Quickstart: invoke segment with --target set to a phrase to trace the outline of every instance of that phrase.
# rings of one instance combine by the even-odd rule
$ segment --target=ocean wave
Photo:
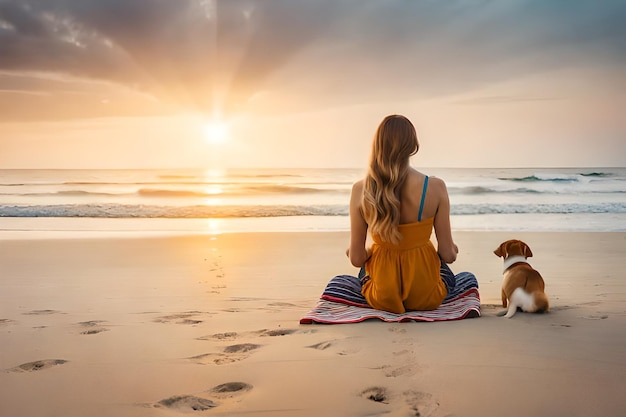
[[[34,192],[12,193],[0,193],[0,195],[11,196],[39,197],[67,196],[73,197],[80,196],[102,196],[106,197],[123,196],[127,196],[132,194],[126,193],[115,193],[99,192],[80,190],[64,190],[66,191],[43,192]]]
[[[452,186],[447,188],[450,194],[476,194],[499,193],[553,193],[553,191],[543,191],[541,190],[523,187],[518,187],[507,189],[499,189],[495,187],[481,186],[468,186],[462,187]]]
[[[231,179],[236,178],[248,179],[253,178],[274,178],[278,177],[283,178],[304,178],[308,175],[298,174],[278,173],[256,174],[245,174],[241,173],[229,174],[228,173],[224,175],[219,175],[214,178],[227,178]],[[196,175],[192,174],[187,175],[183,174],[179,175],[168,175],[159,175],[156,177],[163,179],[183,179],[204,178],[207,176],[200,174]]]
[[[82,190],[68,190],[64,191],[59,191],[52,193],[37,193],[23,194],[29,196],[35,196],[39,195],[44,196],[48,195],[69,196],[112,196],[129,195],[122,193],[98,192]]]
[[[31,192],[33,191],[0,193],[0,195],[15,196],[38,197],[86,197],[90,196],[113,197],[121,197],[136,196],[148,198],[212,198],[217,196],[224,197],[228,197],[252,195],[288,195],[311,194],[348,194],[350,190],[346,188],[326,187],[309,187],[285,185],[266,184],[254,185],[240,186],[224,185],[213,185],[191,189],[157,188],[141,188],[135,191],[131,189],[125,192],[115,192],[93,191],[81,189],[44,192]]]
[[[592,172],[590,173],[536,173],[532,175],[521,177],[502,177],[497,178],[504,181],[523,182],[587,182],[591,181],[595,178],[609,178],[614,176],[614,173],[600,172]]]
[[[221,194],[221,191],[213,193],[196,191],[179,190],[163,189],[139,189],[136,194],[141,196],[150,197],[213,197],[217,194]]]
[[[349,191],[335,188],[323,188],[268,184],[270,185],[260,184],[262,185],[234,186],[225,186],[213,185],[201,190],[179,190],[164,188],[143,188],[137,191],[138,195],[145,197],[178,198],[176,197],[194,197],[207,198],[219,196],[222,197],[237,196],[241,196],[253,194],[259,195],[264,194],[280,194],[284,195],[305,194],[328,193],[346,193]]]
[[[285,205],[251,206],[210,206],[201,205],[173,207],[169,206],[142,205],[106,204],[92,204],[64,205],[58,205],[0,206],[0,217],[82,217],[105,218],[234,218],[257,217],[308,216],[348,216],[348,207],[344,205],[329,205],[307,206]]]
[[[597,203],[593,204],[575,203],[564,203],[560,204],[458,204],[451,207],[451,215],[471,215],[494,214],[565,214],[584,213],[588,214],[597,213],[626,213],[626,204],[614,203]]]
[[[62,204],[58,205],[0,205],[0,217],[82,217],[105,218],[236,218],[259,217],[310,216],[349,216],[349,208],[347,204],[322,205],[239,205],[222,206],[216,205],[169,206],[149,205],[115,204]],[[614,203],[599,203],[595,204],[458,204],[451,207],[451,215],[515,214],[563,214],[586,213],[626,213],[626,204]]]
[[[626,177],[596,172],[588,174],[574,174],[552,173],[544,174],[536,173],[530,176],[486,179],[477,180],[466,183],[462,181],[448,183],[448,189],[451,194],[484,194],[488,193],[503,194],[552,194],[557,195],[572,194],[576,195],[583,194],[622,194],[626,192]]]
[[[569,186],[564,184],[560,186],[552,182],[552,185],[547,185],[542,187],[538,186],[536,188],[528,187],[507,187],[506,185],[494,186],[451,186],[447,188],[451,195],[457,195],[461,194],[466,195],[493,194],[541,194],[548,195],[571,194],[577,195],[584,194],[622,194],[626,193],[626,187],[618,183],[605,183],[598,185],[591,185],[577,184],[574,186]]]

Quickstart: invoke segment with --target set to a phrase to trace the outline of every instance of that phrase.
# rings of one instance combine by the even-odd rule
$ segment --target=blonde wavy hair
[[[407,175],[409,167],[409,158],[417,153],[419,146],[416,131],[413,125],[406,117],[399,115],[391,115],[384,118],[377,129],[373,142],[368,172],[365,178],[362,203],[361,207],[364,218],[373,234],[378,235],[383,241],[398,243],[402,236],[398,229],[400,217],[400,192]]]

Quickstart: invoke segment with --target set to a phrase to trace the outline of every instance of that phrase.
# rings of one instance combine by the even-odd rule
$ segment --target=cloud
[[[626,62],[626,4],[622,1],[528,1],[494,2],[476,1],[274,0],[0,0],[0,90],[14,90],[46,93],[73,105],[51,112],[49,118],[90,117],[102,111],[103,85],[110,87],[108,100],[133,98],[135,104],[106,110],[131,115],[140,112],[194,111],[211,112],[218,103],[226,111],[244,111],[249,108],[271,112],[285,112],[382,100],[401,100],[455,94],[525,74],[579,65],[623,66]],[[72,80],[95,83],[90,95],[86,90],[77,101]],[[0,110],[7,109],[17,93],[0,94]],[[58,81],[59,73],[70,77],[61,86]],[[47,117],[42,109],[29,117]],[[149,96],[157,104],[146,105]],[[41,74],[48,74],[49,79],[42,81]],[[23,112],[14,110],[12,118]],[[24,94],[24,106],[30,106]]]

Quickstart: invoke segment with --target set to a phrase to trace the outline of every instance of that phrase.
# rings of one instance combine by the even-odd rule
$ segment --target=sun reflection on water
[[[223,228],[222,226],[223,220],[214,218],[208,218],[210,219],[206,219],[206,229],[207,233],[212,234],[217,234],[221,233]]]
[[[226,171],[222,169],[208,169],[203,172],[203,182],[207,183],[203,189],[203,193],[208,196],[203,201],[204,205],[216,206],[224,203],[223,198],[216,198],[224,193],[225,187],[222,183],[226,176]]]
[[[205,194],[214,195],[218,195],[223,193],[224,191],[223,187],[220,185],[212,185],[204,189]]]

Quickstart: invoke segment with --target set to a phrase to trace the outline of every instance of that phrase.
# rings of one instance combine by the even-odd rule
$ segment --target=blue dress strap
[[[418,217],[418,222],[422,222],[422,215],[426,193],[427,190],[429,177],[425,176],[422,194],[419,210]]]

